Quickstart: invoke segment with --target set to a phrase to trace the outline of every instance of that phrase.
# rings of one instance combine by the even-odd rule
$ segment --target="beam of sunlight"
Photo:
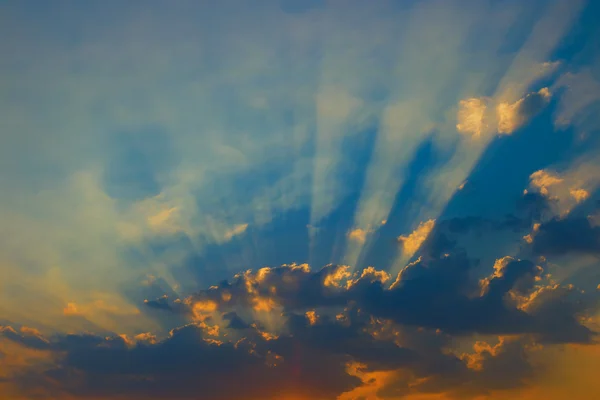
[[[492,111],[491,122],[495,120],[494,108],[504,104],[512,104],[522,99],[533,84],[554,71],[557,65],[548,60],[558,43],[573,23],[584,3],[581,1],[573,3],[564,1],[557,1],[546,9],[500,81],[491,99]],[[460,135],[455,146],[451,159],[444,165],[431,171],[424,184],[426,197],[413,205],[410,215],[414,216],[413,221],[417,222],[433,218],[438,218],[445,206],[469,175],[485,150],[494,138],[499,129],[498,122],[487,125],[481,135],[467,136]],[[409,257],[401,253],[394,263],[393,272],[397,272],[407,262]],[[443,128],[445,132],[452,131],[452,124],[448,122]]]

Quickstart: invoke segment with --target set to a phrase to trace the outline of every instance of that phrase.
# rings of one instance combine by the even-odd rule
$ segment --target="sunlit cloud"
[[[459,133],[470,135],[472,138],[477,139],[483,135],[504,134],[511,134],[541,110],[550,101],[551,95],[548,88],[543,88],[538,91],[531,93],[511,104],[505,103],[493,104],[494,100],[490,99],[474,98],[459,101],[459,109],[457,113],[457,123],[456,128]]]
[[[502,134],[511,134],[523,124],[527,118],[541,109],[545,103],[548,103],[551,95],[548,88],[541,88],[538,92],[532,93],[512,104],[502,103],[497,106],[498,122],[498,132]]]
[[[358,228],[353,230],[348,233],[348,238],[353,241],[358,241],[356,242],[364,243],[366,239],[368,232],[368,231]]]
[[[587,159],[575,160],[568,169],[560,173],[550,170],[540,170],[535,172],[530,175],[530,189],[539,193],[543,196],[550,200],[550,205],[556,215],[565,216],[575,207],[579,204],[589,199],[591,193],[595,191],[600,185],[600,169],[594,156],[592,159]]]
[[[488,107],[483,99],[472,98],[464,100],[461,100],[459,104],[459,110],[457,116],[457,123],[456,127],[459,132],[473,135],[475,137],[479,137],[484,132],[488,130],[488,124],[485,119],[487,107]]]
[[[129,369],[149,378],[148,382],[162,381],[161,391],[168,389],[173,396],[183,397],[201,381],[208,398],[221,398],[210,383],[235,369],[238,380],[253,376],[243,388],[257,398],[264,389],[263,382],[277,376],[282,390],[289,390],[297,377],[288,373],[295,368],[301,368],[303,380],[325,361],[329,378],[325,385],[308,388],[323,397],[367,393],[376,388],[390,394],[385,396],[427,393],[430,381],[440,393],[461,393],[464,384],[472,385],[472,393],[484,394],[491,387],[504,390],[524,386],[526,382],[520,373],[510,373],[515,369],[533,377],[531,366],[525,354],[543,349],[542,343],[590,343],[591,330],[573,320],[556,330],[554,323],[567,320],[575,312],[586,313],[592,305],[577,303],[577,290],[570,285],[546,285],[541,278],[543,269],[530,262],[507,257],[496,261],[492,273],[482,281],[483,290],[467,301],[468,314],[453,320],[444,320],[442,311],[455,312],[462,299],[457,282],[437,279],[448,274],[462,274],[464,255],[455,255],[426,263],[419,261],[406,268],[393,287],[381,287],[391,278],[387,273],[369,267],[357,275],[352,285],[344,287],[327,285],[324,278],[337,269],[330,265],[319,271],[312,271],[306,266],[293,265],[249,271],[224,284],[201,291],[183,302],[192,322],[172,330],[161,340],[148,333],[102,337],[89,334],[47,337],[35,329],[4,327],[0,330],[0,339],[29,348],[47,352],[48,356],[58,359],[67,355],[57,369],[75,369],[83,376],[95,375],[97,368],[108,368],[102,376],[103,383],[118,382],[121,374],[110,365],[120,365],[126,358]],[[288,309],[280,327],[262,328],[262,323],[249,316],[248,311],[256,306],[255,299],[265,298]],[[56,390],[83,390],[92,395],[115,396],[118,389],[111,385],[90,386],[87,380],[71,381],[62,376],[51,384]],[[497,344],[475,341],[472,352],[465,352],[452,344],[453,332],[479,332],[497,337]],[[436,295],[414,310],[389,308],[388,301],[422,298],[421,290],[430,293],[431,286],[444,292],[448,303],[440,302]],[[37,369],[27,365],[21,370],[12,368],[13,375],[31,380],[27,393],[45,385],[43,364]],[[160,364],[146,364],[158,355],[177,373],[165,380]],[[193,373],[195,385],[190,385],[189,374],[180,373],[185,368],[204,370],[211,365],[209,376]],[[291,338],[307,358],[302,364],[296,364],[290,342]],[[518,296],[517,301],[504,304],[491,315],[497,300],[509,296]],[[146,384],[124,389],[134,397],[147,392]],[[195,357],[195,364],[180,364],[182,351]],[[558,301],[571,306],[557,312],[553,307]],[[308,289],[320,295],[310,298],[302,297]],[[221,291],[228,291],[233,296],[224,302]],[[503,376],[488,380],[495,371],[501,371]],[[435,372],[440,363],[447,364],[447,369]],[[242,393],[232,389],[228,396],[238,396]],[[510,370],[502,368],[505,363],[512,365]],[[502,332],[513,333],[508,338]],[[87,353],[92,359],[82,358]]]
[[[413,232],[407,235],[399,235],[398,240],[402,246],[404,255],[407,258],[409,258],[417,252],[430,233],[433,229],[435,224],[435,220],[429,220],[421,223],[419,225]]]

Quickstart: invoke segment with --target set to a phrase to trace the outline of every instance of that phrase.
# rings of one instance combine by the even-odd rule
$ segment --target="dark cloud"
[[[83,398],[110,397],[194,399],[201,394],[204,399],[275,399],[291,394],[317,399],[330,399],[365,383],[351,369],[363,372],[386,371],[394,374],[378,392],[381,398],[400,397],[413,393],[444,393],[467,397],[526,385],[535,372],[527,357],[536,344],[592,343],[597,334],[581,323],[582,318],[598,308],[597,293],[584,293],[571,286],[560,286],[546,280],[543,269],[530,261],[507,257],[497,260],[491,273],[482,277],[480,261],[472,259],[458,246],[458,236],[495,230],[527,231],[547,211],[547,200],[534,194],[526,194],[515,214],[496,221],[478,217],[455,218],[438,222],[414,259],[396,278],[371,267],[357,273],[342,265],[328,265],[318,270],[295,264],[244,272],[187,298],[166,295],[144,301],[147,312],[160,316],[170,315],[187,322],[159,341],[143,335],[137,338],[84,335],[60,335],[47,338],[34,330],[3,327],[0,336],[24,346],[55,353],[58,361],[42,372],[32,370],[18,379],[24,390],[44,386],[49,393],[65,393]],[[598,230],[587,219],[573,217],[542,222],[534,238],[533,249],[540,254],[564,254],[568,252],[598,253]],[[456,348],[456,340],[472,340],[475,334],[498,339],[498,344],[476,343],[472,349]]]
[[[402,328],[371,319],[355,310],[345,314],[344,320],[324,318],[312,323],[306,316],[297,314],[289,315],[285,328],[287,333],[267,340],[250,328],[247,337],[236,342],[218,342],[207,340],[204,330],[196,325],[189,325],[173,330],[169,337],[155,344],[142,342],[131,345],[121,337],[106,338],[72,335],[48,341],[48,349],[65,354],[59,363],[42,373],[36,372],[20,378],[19,382],[34,386],[54,384],[53,390],[83,398],[100,397],[110,398],[125,394],[130,398],[158,398],[191,399],[201,396],[205,399],[273,399],[293,395],[319,399],[331,399],[362,384],[361,380],[349,373],[348,362],[359,362],[362,370],[407,370],[415,377],[437,382],[437,388],[466,385],[486,376],[484,372],[469,370],[465,359],[443,352],[443,346],[450,342],[450,337],[438,332]],[[400,381],[395,386],[403,386],[406,382]],[[424,392],[432,388],[422,387]]]
[[[62,335],[46,338],[34,330],[2,328],[2,336],[23,346],[55,353],[57,362],[41,372],[37,369],[16,378],[25,391],[41,387],[83,398],[110,398],[121,394],[130,398],[215,399],[273,399],[292,394],[317,399],[332,399],[365,383],[352,370],[364,372],[385,371],[394,374],[378,392],[382,399],[417,392],[442,392],[473,396],[524,385],[534,372],[527,358],[530,346],[536,343],[591,343],[596,334],[580,323],[580,317],[599,306],[593,295],[585,296],[574,288],[551,285],[543,280],[543,270],[530,261],[506,257],[496,262],[492,273],[483,279],[473,278],[473,267],[478,264],[459,249],[453,248],[447,253],[429,252],[410,264],[394,279],[384,272],[369,268],[356,273],[343,266],[330,265],[313,272],[307,265],[288,265],[245,272],[188,298],[171,302],[166,296],[145,302],[148,309],[184,316],[191,322],[174,330],[161,341],[145,336],[130,338],[124,336]],[[475,333],[501,338],[497,344],[479,343],[469,350],[455,348],[456,339],[469,340]]]
[[[389,290],[382,287],[372,289],[363,298],[366,309],[378,316],[391,319],[397,323],[439,329],[456,334],[484,333],[491,334],[530,333],[534,331],[535,322],[530,316],[504,301],[504,297],[518,279],[531,271],[531,263],[515,261],[514,273],[509,277],[503,274],[491,277],[487,283],[487,291],[480,295],[481,288],[469,276],[471,271],[472,263],[463,253],[429,261],[420,260],[408,266],[401,274],[400,279],[395,287]],[[398,307],[397,304],[411,304],[411,307]]]
[[[44,338],[37,331],[33,330],[29,330],[25,329],[20,332],[18,332],[10,326],[0,326],[0,335],[15,342],[19,343],[27,347],[39,350],[46,350],[50,348],[49,342]]]
[[[248,324],[234,312],[230,312],[223,315],[223,319],[227,321],[228,321],[228,328],[236,330],[250,329],[250,325]]]
[[[146,306],[152,308],[162,310],[166,310],[170,311],[173,309],[169,303],[168,300],[168,296],[165,295],[163,296],[153,300],[145,300],[144,302]]]
[[[234,280],[201,292],[191,297],[185,306],[192,315],[194,304],[208,302],[218,305],[219,309],[227,312],[266,307],[295,312],[318,308],[339,308],[354,304],[375,317],[388,319],[398,324],[436,329],[454,334],[467,335],[476,333],[487,334],[533,334],[544,335],[547,322],[538,321],[537,315],[528,313],[509,300],[512,295],[527,296],[534,290],[536,280],[541,279],[543,270],[530,261],[513,259],[509,257],[499,261],[493,274],[480,281],[473,278],[473,268],[478,262],[469,259],[464,252],[456,251],[439,257],[422,257],[407,266],[390,288],[385,273],[371,269],[351,276],[345,267],[331,265],[314,272],[305,267],[295,265],[264,269],[237,275]],[[563,330],[579,330],[581,326],[577,323],[561,325]],[[589,336],[580,338],[584,341],[589,340]],[[564,337],[572,337],[566,331]]]
[[[492,232],[509,231],[520,234],[530,229],[533,222],[538,220],[547,204],[546,200],[540,197],[538,202],[538,198],[534,195],[526,195],[521,200],[515,214],[508,214],[499,219],[492,219],[476,216],[455,217],[438,221],[430,234],[419,250],[418,254],[438,258],[443,254],[451,252],[457,247],[458,239],[461,235],[475,234],[481,236],[486,235]]]
[[[341,290],[336,286],[327,282],[334,281],[336,276],[343,273],[345,267],[336,265],[329,265],[316,272],[311,271],[307,265],[285,265],[280,267],[264,268],[257,271],[249,271],[236,275],[231,282],[225,281],[207,290],[202,291],[192,297],[192,302],[207,301],[213,301],[227,308],[239,307],[244,308],[254,308],[261,299],[270,299],[287,310],[300,310],[324,306],[344,306],[348,301],[348,293]]]
[[[581,217],[568,217],[563,219],[555,218],[541,225],[535,236],[533,244],[533,249],[537,254],[554,255],[560,255],[568,253],[581,253],[600,254],[600,227],[596,226],[592,226],[589,219]]]
[[[44,382],[44,377],[50,377],[66,392],[84,398],[102,396],[110,397],[125,394],[134,398],[164,398],[191,399],[201,397],[207,399],[269,399],[294,394],[320,399],[329,399],[360,384],[360,380],[346,373],[347,355],[340,351],[326,351],[319,339],[332,338],[331,332],[326,329],[317,334],[317,340],[305,331],[298,330],[299,340],[288,336],[267,341],[255,335],[252,342],[246,339],[235,343],[212,342],[205,339],[203,330],[193,324],[174,330],[168,338],[156,344],[139,343],[128,347],[123,339],[115,338],[90,340],[86,337],[67,345],[63,340],[50,344],[53,348],[66,354],[59,365],[45,372],[43,376],[28,376],[26,382]],[[349,333],[346,340],[357,338]]]
[[[485,227],[490,225],[491,221],[488,220],[481,217],[469,216],[465,217],[459,217],[450,219],[443,221],[439,225],[446,228],[449,232],[454,233],[466,234],[467,233],[474,229]]]
[[[533,369],[527,358],[527,354],[525,350],[527,343],[521,340],[508,340],[504,339],[494,346],[479,342],[474,346],[474,352],[470,354],[465,354],[463,359],[454,358],[450,363],[446,363],[445,373],[428,374],[428,379],[417,383],[403,377],[388,381],[386,385],[378,391],[378,395],[383,398],[398,398],[414,392],[433,393],[449,393],[452,397],[463,398],[479,397],[483,394],[488,394],[493,391],[515,388],[524,385],[533,375]],[[468,362],[472,367],[468,369],[467,364]]]
[[[360,380],[346,373],[345,361],[348,356],[327,352],[318,352],[316,348],[308,346],[302,341],[281,338],[268,342],[255,336],[253,343],[247,340],[234,343],[209,341],[205,339],[203,330],[196,325],[189,325],[174,330],[168,338],[155,344],[139,342],[130,346],[122,338],[79,337],[66,340],[62,338],[50,343],[50,348],[64,355],[60,363],[41,374],[35,373],[20,378],[22,383],[48,385],[48,378],[65,393],[83,398],[109,397],[126,395],[130,398],[158,398],[191,399],[201,397],[205,399],[259,399],[280,398],[285,395],[299,394],[319,399],[329,399],[360,384]]]
[[[580,323],[578,318],[586,315],[586,311],[598,309],[599,297],[594,293],[586,294],[571,286],[548,285],[538,288],[532,299],[526,306],[526,311],[534,316],[542,332],[538,340],[544,343],[590,343],[599,335]]]
[[[548,104],[550,97],[548,92],[545,92],[543,89],[537,92],[527,94],[521,101],[517,110],[521,118],[526,121],[530,119],[536,115]]]
[[[501,218],[497,219],[491,219],[478,216],[472,216],[458,217],[442,220],[436,223],[435,232],[457,235],[458,234],[467,234],[473,232],[483,234],[487,231],[508,230],[516,232],[521,232],[531,228],[531,224],[536,221],[542,220],[550,210],[550,200],[538,193],[527,192],[523,195],[516,204],[516,209],[514,214],[508,214]]]
[[[419,250],[417,254],[427,257],[438,258],[451,251],[456,247],[457,241],[450,238],[450,235],[443,232],[443,227],[434,227],[434,228]]]
[[[517,210],[527,217],[531,221],[538,221],[543,219],[550,211],[550,200],[546,197],[539,193],[533,192],[527,192],[520,198],[517,204]]]

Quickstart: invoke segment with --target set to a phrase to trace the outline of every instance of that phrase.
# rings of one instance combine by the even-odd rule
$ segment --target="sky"
[[[0,4],[0,400],[193,400],[476,400],[597,399],[600,392],[600,90],[600,2],[591,0],[374,0],[66,1],[6,0]]]

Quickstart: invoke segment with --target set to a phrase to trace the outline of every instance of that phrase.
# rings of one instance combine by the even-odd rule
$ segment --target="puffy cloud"
[[[461,100],[459,104],[459,110],[457,116],[457,123],[456,127],[458,132],[472,135],[474,137],[478,137],[488,129],[488,123],[486,120],[486,115],[487,105],[485,99],[473,98]]]
[[[366,242],[365,241],[369,232],[370,231],[359,228],[358,228],[351,230],[348,234],[348,239],[362,243]]]
[[[42,370],[26,369],[13,379],[26,393],[39,387],[76,397],[110,397],[125,394],[130,397],[187,399],[198,395],[198,389],[206,399],[273,399],[288,395],[326,399],[373,389],[383,398],[419,393],[439,392],[473,395],[524,386],[535,371],[525,356],[535,349],[534,343],[588,343],[593,332],[579,323],[578,316],[596,305],[592,303],[571,300],[576,291],[568,287],[538,285],[541,268],[528,261],[506,257],[497,261],[492,274],[479,283],[469,278],[471,263],[464,255],[457,254],[414,263],[404,269],[392,286],[387,286],[388,274],[371,268],[338,279],[349,279],[346,285],[326,285],[326,279],[344,269],[333,265],[314,272],[306,266],[290,265],[244,273],[227,282],[203,291],[180,303],[189,310],[191,323],[171,331],[167,337],[159,339],[146,332],[131,338],[124,336],[60,335],[47,338],[33,329],[3,327],[0,335],[20,345],[53,353],[60,362],[47,364]],[[274,330],[267,329],[254,311],[256,298],[271,299],[283,312],[282,323]],[[475,333],[520,335],[518,339],[501,338],[499,344],[475,343],[472,354],[455,347],[452,341]],[[161,298],[150,307],[167,309],[167,298]],[[363,377],[387,376],[375,386]],[[218,320],[227,321],[218,330],[212,325]],[[229,379],[235,379],[236,385],[222,384]]]
[[[573,253],[583,253],[600,254],[600,227],[592,225],[588,218],[578,217],[568,217],[566,218],[555,218],[539,226],[533,240],[533,248],[537,253],[547,255]]]
[[[588,295],[571,285],[563,285],[552,284],[539,286],[520,307],[528,313],[534,316],[544,331],[539,339],[541,343],[590,343],[597,337],[598,333],[592,331],[582,323],[582,316],[586,316],[585,309],[593,309],[598,307],[598,299]]]
[[[480,217],[463,217],[433,223],[420,245],[421,257],[403,269],[395,279],[385,272],[371,267],[354,272],[347,266],[329,265],[319,270],[312,270],[305,264],[246,271],[181,300],[167,295],[144,302],[148,312],[176,314],[189,322],[161,338],[146,332],[130,336],[58,335],[47,337],[32,329],[3,328],[1,336],[21,346],[52,353],[58,361],[19,371],[11,380],[22,386],[21,391],[38,390],[80,397],[110,397],[125,393],[132,398],[194,398],[199,384],[206,399],[245,398],[274,398],[293,393],[302,397],[326,399],[358,393],[374,393],[383,398],[433,392],[459,396],[472,396],[522,387],[538,372],[528,361],[529,353],[540,350],[538,344],[590,343],[596,334],[581,321],[597,308],[597,301],[570,287],[546,282],[541,268],[534,263],[512,257],[501,258],[492,266],[492,273],[480,280],[476,278],[478,263],[468,258],[446,235],[461,235],[476,229],[525,229],[532,221],[515,217],[496,222]],[[500,336],[502,340],[476,344],[471,352],[455,346],[456,341],[469,340],[475,335]],[[239,381],[244,390],[217,384],[233,377]],[[540,236],[544,230],[542,222],[536,231]],[[327,373],[328,381],[320,380]]]
[[[534,223],[533,227],[532,228],[532,232],[529,234],[524,236],[523,238],[528,244],[532,244],[533,242],[533,236],[538,232],[539,228],[542,225],[539,223]]]
[[[530,184],[533,186],[538,188],[543,191],[547,192],[547,187],[558,184],[563,182],[563,179],[559,177],[555,174],[549,171],[541,170],[535,172],[530,175]]]
[[[170,310],[172,309],[168,301],[168,297],[169,296],[165,295],[155,300],[145,300],[144,303],[146,306],[157,309]]]
[[[479,138],[483,135],[488,135],[496,133],[501,134],[511,134],[518,129],[545,107],[550,102],[551,94],[548,88],[543,88],[538,91],[526,94],[524,97],[512,103],[503,102],[499,102],[495,99],[483,98],[471,98],[460,101],[457,113],[457,123],[456,128],[459,133],[468,135],[475,139]]]
[[[575,188],[577,189],[571,189],[569,192],[573,198],[574,198],[577,203],[580,203],[586,200],[590,197],[590,193],[587,190],[579,188]]]
[[[498,120],[498,132],[502,134],[511,134],[522,125],[541,110],[549,101],[551,96],[548,88],[542,88],[537,92],[531,93],[514,103],[510,104],[504,103],[498,104],[496,111]]]
[[[50,348],[50,344],[48,340],[42,336],[40,332],[32,328],[22,327],[19,332],[18,332],[10,326],[0,326],[0,335],[14,341],[24,345],[27,347],[40,350],[45,350]]]
[[[600,186],[600,169],[596,158],[593,156],[575,160],[567,170],[560,172],[547,169],[538,170],[530,175],[530,189],[537,192],[548,199],[550,208],[559,216],[564,216],[570,213],[572,209],[588,200],[593,192]]]
[[[192,313],[198,309],[214,312],[236,312],[236,315],[255,317],[253,313],[248,313],[264,303],[271,304],[270,309],[278,309],[284,312],[306,312],[325,307],[332,309],[343,307],[353,304],[375,317],[388,319],[402,325],[439,329],[454,334],[478,333],[491,334],[523,334],[544,335],[544,325],[509,300],[512,296],[529,296],[542,275],[542,269],[531,262],[507,257],[497,261],[492,274],[481,281],[474,281],[470,278],[474,262],[460,252],[444,255],[439,258],[431,257],[419,259],[402,270],[391,286],[385,284],[391,280],[386,273],[369,268],[349,276],[343,267],[329,266],[314,272],[306,268],[293,265],[259,270],[238,275],[232,282],[226,282],[192,296],[184,302]],[[414,308],[396,308],[394,304],[416,304]],[[565,331],[579,328],[565,325]],[[337,284],[329,283],[333,278]]]
[[[397,238],[400,243],[401,243],[403,250],[407,257],[411,256],[417,252],[430,233],[433,229],[436,221],[432,219],[427,221],[421,222],[417,228],[413,232],[408,235],[402,235]]]

